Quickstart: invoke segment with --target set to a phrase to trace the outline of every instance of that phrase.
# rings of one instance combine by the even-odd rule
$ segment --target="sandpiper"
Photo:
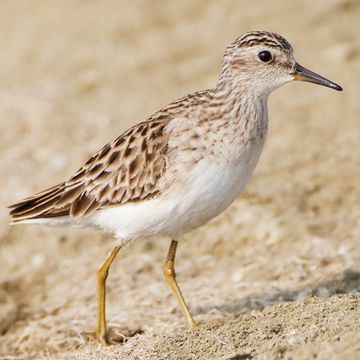
[[[131,240],[155,236],[166,236],[172,240],[163,268],[164,275],[178,302],[188,328],[196,326],[175,279],[174,263],[178,240],[186,233],[205,224],[218,215],[231,204],[245,186],[253,172],[262,151],[268,128],[267,101],[268,95],[278,87],[293,80],[302,80],[329,87],[336,90],[343,90],[340,86],[301,66],[294,59],[292,46],[282,37],[274,33],[263,31],[253,31],[239,37],[228,46],[223,57],[221,74],[215,87],[188,95],[170,104],[128,130],[96,152],[74,175],[65,181],[10,206],[14,223],[26,223],[54,225],[63,224],[94,227],[113,235],[116,240],[113,248],[97,272],[98,300],[97,337],[103,344],[108,343],[105,313],[106,281],[111,264],[122,247]]]

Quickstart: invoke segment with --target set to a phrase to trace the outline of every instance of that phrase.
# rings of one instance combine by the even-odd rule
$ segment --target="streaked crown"
[[[293,51],[293,49],[289,42],[284,38],[276,33],[264,31],[253,31],[245,34],[241,36],[236,39],[228,46],[227,50],[230,50],[234,48],[243,48],[256,46],[261,45],[272,48],[284,51],[286,53],[291,54]]]

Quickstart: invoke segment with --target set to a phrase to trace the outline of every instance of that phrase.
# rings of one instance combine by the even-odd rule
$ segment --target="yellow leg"
[[[163,272],[166,280],[178,302],[181,311],[184,317],[187,328],[190,329],[195,328],[196,324],[192,317],[188,308],[186,304],[183,296],[176,281],[176,275],[174,267],[175,255],[176,255],[177,241],[172,240],[166,260],[163,266]]]
[[[107,345],[108,343],[107,339],[106,324],[105,308],[106,302],[106,280],[108,275],[109,269],[113,261],[120,250],[122,246],[115,246],[112,250],[107,257],[103,263],[99,268],[97,272],[97,283],[98,305],[98,314],[97,335],[98,339],[103,345]]]

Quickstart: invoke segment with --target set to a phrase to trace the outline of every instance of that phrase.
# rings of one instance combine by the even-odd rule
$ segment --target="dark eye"
[[[259,59],[263,62],[268,62],[272,60],[272,55],[269,51],[265,50],[263,51],[261,51],[258,55]]]

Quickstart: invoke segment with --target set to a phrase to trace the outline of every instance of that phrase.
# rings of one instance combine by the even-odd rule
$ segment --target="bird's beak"
[[[301,64],[296,63],[295,66],[295,70],[293,73],[293,79],[296,80],[304,81],[328,87],[334,89],[338,91],[343,91],[342,87],[331,81],[307,69],[300,65]]]

